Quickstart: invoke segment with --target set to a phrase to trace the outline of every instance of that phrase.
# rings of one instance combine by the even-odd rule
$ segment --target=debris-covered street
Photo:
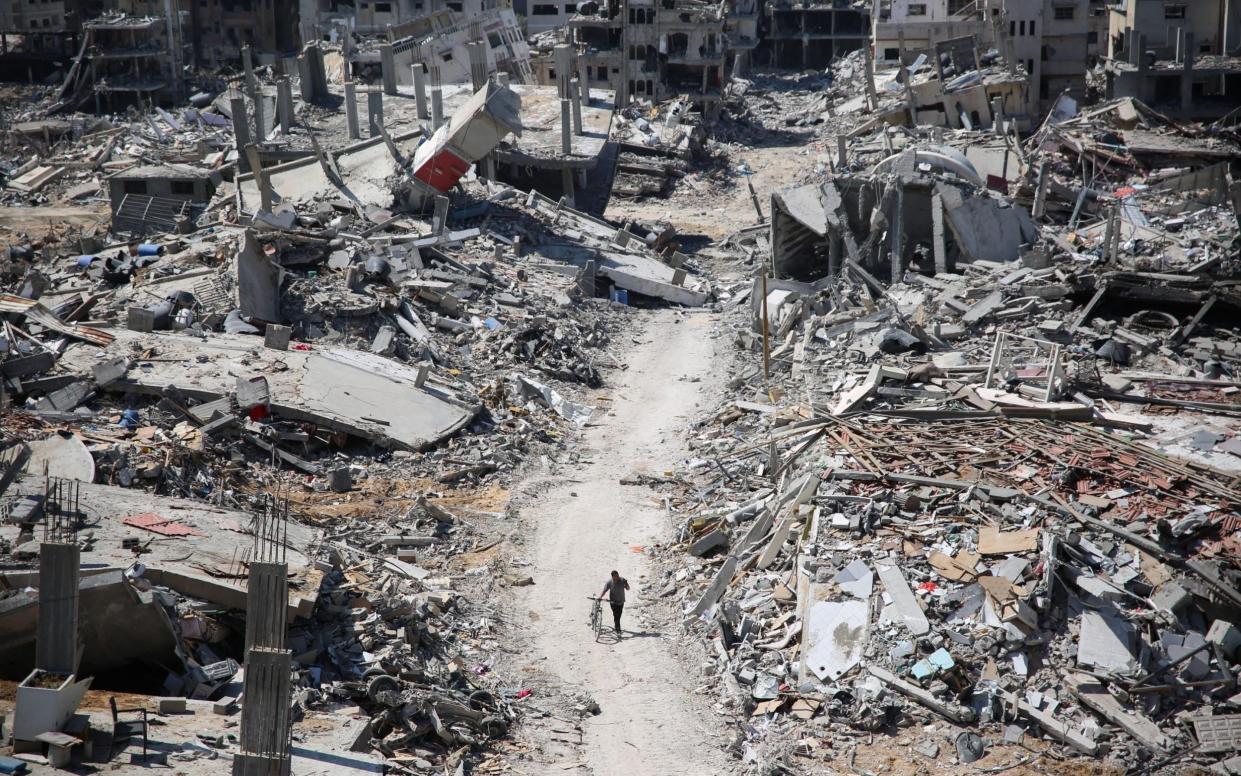
[[[1241,293],[1241,18],[1235,4],[1081,0],[579,3],[575,5],[64,0],[0,6],[0,773],[547,775],[1241,774]]]

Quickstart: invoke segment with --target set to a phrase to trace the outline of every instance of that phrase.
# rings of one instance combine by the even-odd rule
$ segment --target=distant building
[[[411,85],[414,78],[412,66],[417,63],[424,64],[431,83],[456,84],[471,82],[471,61],[467,44],[482,42],[487,74],[507,72],[516,83],[534,83],[535,79],[530,67],[530,52],[511,7],[505,2],[468,16],[444,9],[389,28],[383,36],[356,37],[351,33],[344,35],[345,54],[354,75],[371,79],[378,78],[382,68],[382,45],[391,43],[396,80],[399,85]]]
[[[1111,7],[1106,65],[1106,93],[1109,98],[1133,97],[1160,111],[1182,119],[1213,120],[1235,110],[1241,103],[1241,59],[1236,56],[1241,40],[1241,10],[1235,0],[1219,2],[1168,2],[1164,0],[1121,0]]]
[[[0,5],[0,80],[24,80],[29,77],[40,78],[61,67],[79,50],[83,21],[102,13],[102,3],[97,0],[4,0]]]
[[[982,48],[995,48],[1014,68],[1025,71],[1029,82],[1025,109],[1032,114],[1044,111],[1065,91],[1081,102],[1086,96],[1086,75],[1101,53],[1099,42],[1104,6],[1101,0],[884,0],[873,23],[876,60],[881,63],[912,62],[919,53],[930,53],[936,41],[954,37],[974,35]]]
[[[761,48],[762,58],[774,67],[797,69],[823,69],[839,58],[870,43],[870,2],[848,2],[844,0],[766,0],[767,32]]]
[[[249,44],[256,62],[270,64],[279,59],[296,56],[301,44],[298,0],[186,0],[192,19],[190,33],[197,57],[205,64],[216,66],[226,63],[240,63],[242,48]]]
[[[718,109],[726,79],[726,66],[735,52],[730,51],[726,27],[728,23],[728,4],[723,0],[632,0],[623,3],[618,0],[607,0],[606,4],[591,3],[588,7],[593,13],[577,13],[568,23],[572,41],[577,49],[581,76],[588,85],[614,91],[621,106],[638,98],[658,101],[684,96],[706,113],[712,113]]]
[[[160,16],[136,16],[114,12],[86,22],[83,28],[84,42],[73,66],[68,69],[61,93],[61,101],[66,108],[93,106],[95,111],[114,110],[139,102],[166,104],[185,98],[184,68],[193,62],[192,52],[183,34],[186,24],[183,12],[171,18]]]

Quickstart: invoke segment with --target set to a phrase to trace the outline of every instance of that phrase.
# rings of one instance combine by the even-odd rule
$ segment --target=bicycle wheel
[[[599,601],[595,601],[592,608],[591,623],[596,642],[601,635],[602,627],[602,621],[601,604]]]

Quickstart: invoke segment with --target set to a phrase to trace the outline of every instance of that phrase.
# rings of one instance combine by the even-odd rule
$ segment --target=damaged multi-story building
[[[882,4],[873,22],[875,57],[880,62],[910,64],[919,54],[933,51],[935,42],[956,37],[975,36],[981,46],[995,49],[1016,69],[1024,70],[1030,85],[1025,101],[1027,111],[1033,114],[1046,110],[1065,91],[1078,101],[1086,97],[1086,76],[1099,52],[1099,33],[1102,28],[1103,4],[1097,0],[927,0],[921,3],[910,0],[889,0]]]
[[[843,0],[769,0],[765,5],[766,32],[759,50],[759,59],[774,67],[800,69],[823,69],[845,54],[862,48],[870,41],[870,3],[850,2]]]
[[[651,0],[623,3],[618,0],[609,0],[605,3],[586,3],[569,22],[571,38],[579,53],[582,79],[590,85],[614,91],[621,106],[637,99],[657,101],[684,96],[708,115],[717,111],[723,94],[729,50],[726,28],[729,7],[726,0],[669,0],[657,3]]]
[[[192,62],[192,49],[187,40],[184,13],[174,12],[173,16],[135,15],[117,12],[104,15],[86,22],[83,29],[84,41],[80,52],[71,64],[59,94],[58,104],[64,108],[92,107],[96,112],[116,109],[132,103],[159,103],[182,99],[185,95],[184,67]]]
[[[83,0],[11,0],[0,4],[0,78],[19,80],[35,79],[45,77],[62,66],[64,58],[77,52],[80,45],[83,21],[98,15],[102,8],[102,3]]]
[[[1207,120],[1218,118],[1235,109],[1241,96],[1241,59],[1237,56],[1241,41],[1241,8],[1232,0],[1216,3],[1121,0],[1110,9],[1106,75],[1107,98],[1134,97],[1157,109],[1184,119]]]

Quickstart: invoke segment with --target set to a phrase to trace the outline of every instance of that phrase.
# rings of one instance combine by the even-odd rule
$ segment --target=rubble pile
[[[590,396],[620,364],[612,350],[640,305],[704,305],[715,292],[697,264],[678,251],[673,231],[630,222],[620,228],[533,191],[522,192],[464,170],[452,190],[437,190],[419,177],[429,154],[461,153],[461,138],[421,141],[421,128],[325,149],[300,125],[313,153],[279,165],[250,164],[235,149],[204,152],[218,133],[211,109],[198,111],[194,120],[162,111],[107,123],[74,121],[34,159],[63,167],[36,189],[9,177],[4,196],[30,208],[63,198],[84,179],[112,172],[111,184],[185,179],[202,200],[161,222],[150,208],[127,221],[123,189],[109,226],[23,235],[6,249],[0,279],[1,547],[6,576],[0,643],[30,644],[23,613],[40,605],[34,577],[54,522],[63,542],[106,571],[82,594],[86,661],[67,673],[112,675],[138,659],[162,667],[131,679],[141,689],[209,704],[221,715],[260,705],[250,683],[266,681],[262,669],[242,669],[263,620],[257,576],[274,554],[286,560],[289,628],[271,639],[289,654],[293,715],[335,720],[344,730],[331,744],[396,772],[504,768],[489,742],[506,736],[530,690],[492,675],[504,623],[489,600],[498,586],[529,585],[529,578],[499,576],[490,550],[505,501],[494,497],[529,462],[560,456],[594,411]],[[496,142],[512,128],[516,97],[491,81],[445,125],[477,144],[484,122]],[[184,759],[251,756],[243,729],[240,751],[227,737],[178,749]],[[29,657],[4,646],[0,661],[10,673]],[[137,647],[110,649],[128,631]]]
[[[1237,333],[1238,210],[1225,157],[1236,158],[1229,133],[1175,125],[1130,100],[1043,127],[1027,143],[1023,182],[1008,195],[986,188],[963,146],[987,141],[984,134],[881,129],[887,155],[865,133],[851,142],[847,166],[774,196],[771,232],[739,234],[735,246],[770,253],[773,276],[723,290],[738,350],[752,356],[729,384],[728,398],[692,430],[692,456],[663,489],[679,526],[677,553],[665,552],[661,594],[675,602],[705,646],[705,669],[720,712],[738,721],[734,752],[752,773],[814,772],[824,762],[862,756],[880,731],[916,762],[965,765],[992,753],[988,767],[1013,768],[1039,757],[1089,757],[1125,770],[1210,766],[1218,773],[1237,772],[1236,743],[1226,732],[1241,712],[1236,673],[1240,664],[1241,582],[1234,536],[1238,518]],[[1087,187],[1078,176],[1085,155],[1106,153],[1114,162]]]

